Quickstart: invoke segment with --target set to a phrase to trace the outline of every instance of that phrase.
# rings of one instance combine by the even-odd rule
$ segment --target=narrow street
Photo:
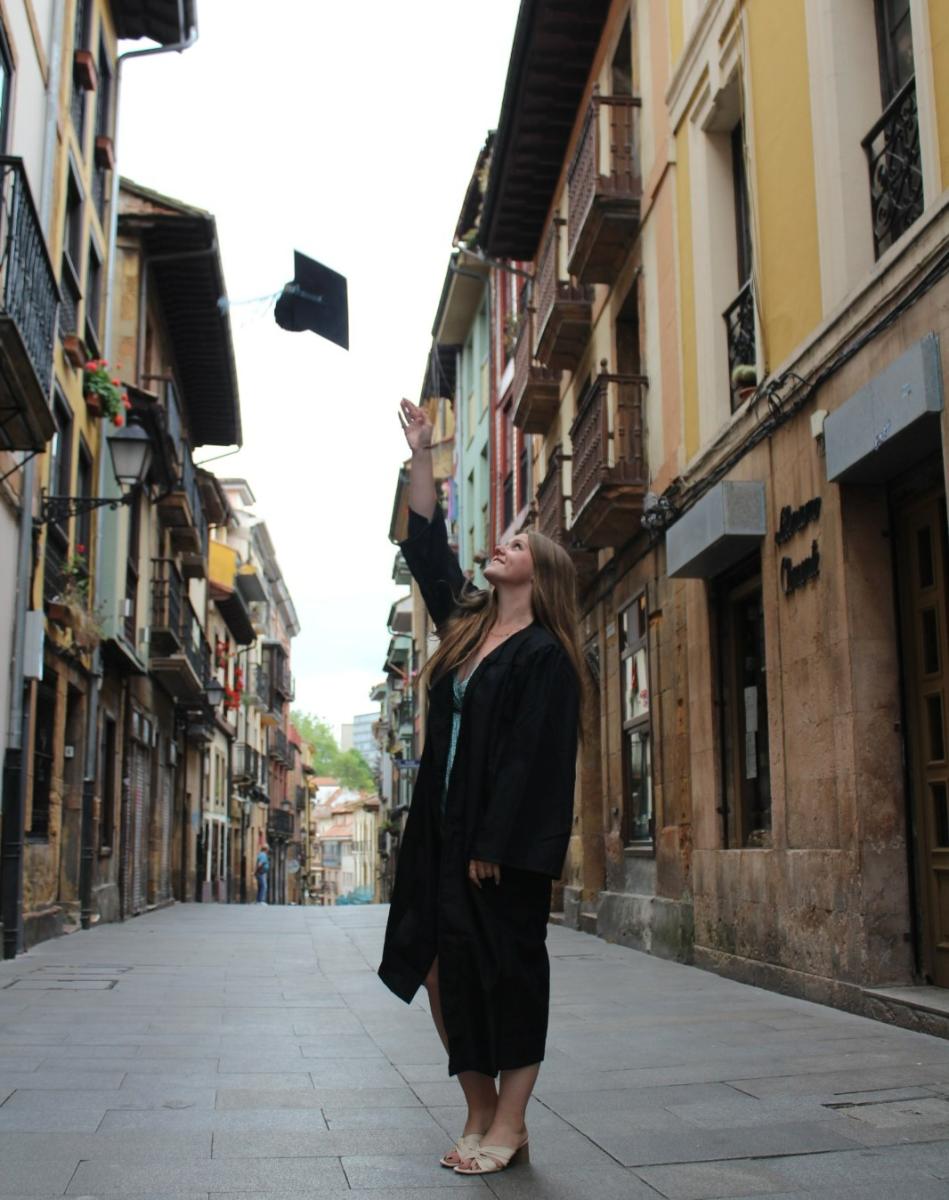
[[[178,905],[132,921],[46,942],[22,958],[0,964],[0,1196],[206,1197],[233,1194],[330,1199],[353,1195],[432,1200],[458,1185],[525,1200],[631,1200],[761,1196],[923,1200],[949,1195],[949,1043],[733,982],[558,928],[550,929],[553,1003],[548,1055],[529,1114],[533,1162],[485,1180],[462,1179],[436,1165],[462,1120],[457,1084],[446,1078],[443,1056],[421,996],[410,1008],[390,996],[374,976],[387,911],[383,907],[301,908]]]

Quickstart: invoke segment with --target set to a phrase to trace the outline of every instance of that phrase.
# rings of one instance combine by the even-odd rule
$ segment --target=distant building
[[[354,716],[352,726],[352,745],[363,757],[374,772],[378,768],[380,757],[380,751],[373,730],[380,717],[380,709],[371,712]]]
[[[350,723],[342,724],[340,728],[340,735],[339,746],[341,751],[345,753],[354,747],[354,725],[351,721]]]

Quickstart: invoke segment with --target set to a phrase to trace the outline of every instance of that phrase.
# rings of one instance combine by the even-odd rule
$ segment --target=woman
[[[437,503],[431,461],[432,427],[421,409],[403,399],[400,417],[412,453],[408,539],[400,545],[440,637],[440,645],[419,680],[430,688],[427,736],[400,852],[379,975],[388,987],[407,1003],[425,983],[435,1024],[449,1057],[449,1074],[457,1074],[469,1109],[462,1137],[441,1163],[465,1175],[499,1171],[527,1152],[525,1113],[544,1053],[549,1005],[549,965],[545,944],[552,880],[560,876],[570,834],[581,701],[582,660],[577,641],[574,568],[565,550],[536,532],[516,536],[497,549],[483,573],[491,586],[482,592],[468,584],[448,543],[444,517]]]

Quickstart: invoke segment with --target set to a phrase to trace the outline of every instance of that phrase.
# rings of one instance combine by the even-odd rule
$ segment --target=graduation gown
[[[451,736],[453,682],[448,674],[431,686],[426,739],[400,850],[379,976],[396,995],[410,1003],[437,955],[442,1009],[449,1040],[449,1074],[471,1069],[490,1074],[543,1060],[549,1005],[549,966],[545,943],[552,880],[561,875],[572,824],[580,690],[570,661],[558,639],[536,622],[505,640],[478,664],[465,689],[459,738],[442,813],[442,791]],[[442,510],[437,507],[430,522],[410,510],[408,538],[400,546],[437,628],[449,620],[467,583],[449,544]],[[480,890],[466,876],[472,857],[501,865],[501,882],[484,881]]]

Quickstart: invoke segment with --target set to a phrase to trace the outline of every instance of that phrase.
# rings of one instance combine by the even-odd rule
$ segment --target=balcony
[[[545,433],[558,410],[560,401],[560,370],[551,369],[538,362],[534,354],[536,317],[534,308],[528,303],[524,309],[515,347],[513,391],[513,423],[527,433]]]
[[[537,491],[537,527],[538,531],[556,541],[566,549],[573,559],[579,580],[584,583],[596,569],[597,553],[574,545],[566,517],[566,500],[570,497],[566,494],[564,479],[564,463],[571,460],[562,452],[562,448],[558,443],[550,457],[547,471]]]
[[[289,765],[290,759],[289,743],[285,733],[279,728],[270,729],[268,740],[268,756],[284,765]]]
[[[297,785],[295,789],[295,799],[296,811],[301,812],[305,812],[307,805],[307,790],[305,786],[301,785]]]
[[[257,782],[259,770],[259,755],[256,749],[247,743],[241,742],[235,746],[233,765],[233,776],[235,784],[252,785]]]
[[[182,555],[182,567],[185,575],[191,577],[203,577],[206,571],[206,562],[208,551],[208,531],[207,522],[200,496],[193,460],[186,442],[181,442],[177,447],[181,463],[180,472],[169,493],[160,499],[157,507],[159,519],[164,526],[170,529],[172,549]]]
[[[572,444],[572,513],[571,536],[573,542],[587,549],[619,546],[630,539],[638,530],[647,483],[643,442],[643,401],[647,382],[644,377],[613,375],[606,372],[604,360],[602,373],[594,379],[584,394],[570,432]]]
[[[248,692],[248,702],[263,711],[270,710],[272,691],[269,673],[260,665],[256,665],[251,672],[250,685]]]
[[[175,698],[181,700],[194,700],[203,694],[205,682],[210,676],[211,652],[198,617],[184,591],[182,576],[174,561],[169,559],[152,559],[151,614],[149,649],[149,666],[151,671]]]
[[[595,94],[591,100],[577,148],[568,175],[569,216],[568,231],[568,270],[582,283],[613,283],[622,267],[639,230],[642,188],[639,159],[641,101],[638,97],[622,96],[601,97]]]
[[[924,202],[915,80],[911,78],[900,89],[861,143],[867,157],[870,180],[870,195],[875,257],[879,258],[922,214]]]
[[[52,380],[54,347],[60,294],[21,158],[0,156],[0,296],[0,449],[41,451],[56,430],[49,402]]]
[[[723,314],[726,327],[727,346],[732,412],[743,402],[744,383],[734,378],[737,367],[755,367],[757,362],[754,297],[750,279],[740,290],[737,297]]]
[[[592,285],[579,284],[564,275],[562,265],[565,221],[555,218],[548,233],[539,261],[537,273],[537,339],[534,352],[537,360],[553,370],[574,370],[587,345],[591,331],[593,292]]]
[[[283,838],[290,838],[293,834],[293,815],[290,811],[282,809],[272,809],[269,814],[268,827],[268,834]]]

